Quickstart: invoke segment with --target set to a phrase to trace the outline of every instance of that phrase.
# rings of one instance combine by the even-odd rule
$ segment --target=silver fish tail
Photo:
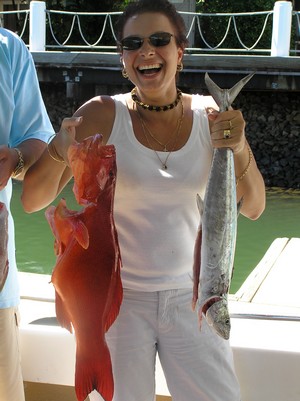
[[[227,110],[231,105],[241,90],[248,81],[253,77],[254,73],[252,73],[243,78],[235,84],[232,88],[228,89],[222,89],[211,79],[207,73],[205,75],[205,83],[211,95],[214,99],[218,105],[221,112]]]

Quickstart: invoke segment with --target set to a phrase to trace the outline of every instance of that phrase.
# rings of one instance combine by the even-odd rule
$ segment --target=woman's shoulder
[[[117,95],[112,96],[106,95],[102,95],[96,96],[92,98],[86,102],[76,111],[76,115],[80,115],[77,113],[84,112],[92,112],[96,111],[101,112],[107,112],[109,117],[112,113],[114,116],[116,104],[118,102],[124,103],[122,104],[126,105],[128,94],[119,94]]]
[[[78,134],[80,138],[84,138],[88,136],[93,135],[100,132],[103,136],[105,141],[108,139],[112,129],[115,117],[115,103],[114,99],[110,96],[103,95],[101,96],[96,96],[85,102],[82,106],[78,108],[74,115],[75,116],[82,116],[83,119],[82,123],[78,129]]]
[[[77,111],[98,109],[98,110],[102,109],[106,109],[108,111],[114,108],[114,101],[111,96],[105,95],[100,95],[92,98],[85,102]]]

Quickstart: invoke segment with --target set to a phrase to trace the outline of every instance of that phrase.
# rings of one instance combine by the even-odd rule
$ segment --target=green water
[[[265,211],[258,221],[251,221],[241,216],[238,218],[238,230],[234,269],[234,274],[232,282],[231,291],[233,294],[238,289],[248,275],[261,259],[275,238],[282,237],[300,237],[300,191],[289,191],[274,190],[267,192],[267,203]],[[16,252],[18,267],[20,271],[31,272],[45,274],[51,274],[55,261],[53,246],[54,239],[44,215],[44,211],[39,212],[29,215],[24,213],[19,199],[21,187],[19,183],[14,183],[14,193],[12,201],[12,212],[15,220],[16,234]],[[59,198],[66,197],[69,208],[76,208],[77,206],[72,191],[71,184],[63,192]]]

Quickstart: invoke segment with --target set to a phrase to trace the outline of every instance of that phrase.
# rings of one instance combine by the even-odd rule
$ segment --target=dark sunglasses
[[[145,39],[148,39],[151,45],[155,47],[162,47],[168,45],[170,42],[171,38],[173,35],[167,32],[158,32],[153,34],[146,38],[144,38],[137,36],[129,36],[125,38],[123,38],[120,42],[121,48],[124,50],[136,50],[140,48],[143,44]]]

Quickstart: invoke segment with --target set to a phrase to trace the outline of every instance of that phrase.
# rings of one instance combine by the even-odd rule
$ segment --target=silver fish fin
[[[243,196],[238,203],[237,206],[237,215],[239,215],[243,202]]]
[[[220,111],[224,111],[228,109],[231,105],[239,93],[246,84],[253,76],[255,74],[254,72],[241,79],[239,82],[238,82],[230,89],[222,89],[210,78],[208,73],[205,73],[205,83],[211,95],[220,108]]]
[[[207,87],[209,92],[219,107],[222,105],[224,96],[224,89],[222,89],[212,80],[207,72],[206,72],[204,77],[206,86]]]
[[[239,81],[230,89],[229,90],[229,95],[228,100],[229,98],[229,106],[232,104],[235,99],[242,89],[250,79],[254,76],[255,72],[252,73],[243,78]]]
[[[200,215],[201,216],[202,216],[204,208],[204,203],[202,199],[198,193],[196,199],[198,208]]]

